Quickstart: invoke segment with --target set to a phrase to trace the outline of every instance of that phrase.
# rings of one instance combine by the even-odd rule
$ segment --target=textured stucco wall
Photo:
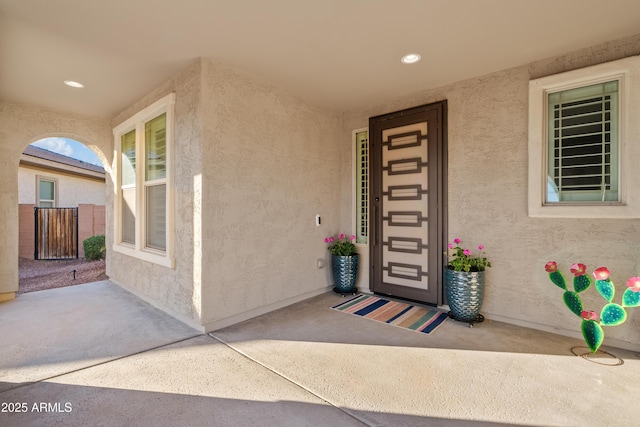
[[[107,121],[94,118],[48,110],[40,107],[6,103],[1,103],[0,108],[0,180],[1,184],[0,189],[0,237],[0,294],[17,291],[18,287],[18,168],[20,156],[27,145],[42,138],[55,136],[71,138],[83,143],[96,152],[107,172],[107,185],[111,182],[110,167],[113,156],[113,147],[110,127]],[[107,204],[112,196],[107,193]],[[107,236],[113,231],[108,227]]]
[[[562,264],[568,277],[570,263],[583,261],[591,270],[603,264],[609,267],[620,292],[624,289],[627,278],[640,274],[640,220],[586,220],[529,218],[527,213],[528,83],[530,79],[617,59],[640,53],[640,35],[576,52],[416,94],[385,105],[371,106],[343,115],[343,140],[350,139],[351,131],[368,125],[368,117],[442,100],[448,99],[448,202],[449,240],[458,236],[470,245],[484,244],[493,266],[487,273],[487,285],[483,313],[492,318],[561,332],[579,336],[580,321],[567,310],[562,301],[562,292],[549,282],[543,266],[550,259]],[[624,325],[604,330],[609,343],[640,348],[640,310],[630,308],[628,321]],[[592,289],[585,305],[600,308],[603,304],[602,298]],[[342,186],[347,187],[351,176],[344,172]],[[638,143],[639,135],[629,143]]]
[[[162,97],[172,92],[176,92],[175,115],[174,178],[175,194],[175,268],[171,269],[113,251],[109,254],[110,258],[107,264],[107,273],[110,279],[144,299],[196,328],[200,328],[201,321],[200,247],[201,249],[200,231],[202,158],[201,153],[201,123],[200,118],[201,80],[200,61],[197,61],[181,73],[155,90],[115,117],[110,124],[114,127]],[[113,243],[113,238],[107,241],[109,248]],[[108,209],[114,209],[112,204]]]
[[[203,156],[205,163],[203,212],[206,219],[203,223],[203,322],[211,329],[325,291],[331,283],[328,278],[329,262],[326,269],[316,269],[316,259],[328,259],[328,252],[323,238],[340,230],[341,195],[339,174],[341,169],[340,115],[311,107],[275,87],[204,59],[203,134]],[[322,216],[322,226],[315,226],[315,214]]]
[[[47,170],[41,170],[28,167],[20,167],[18,172],[19,198],[19,204],[37,204],[36,195],[37,177],[57,179],[57,203],[56,207],[76,207],[80,204],[88,204],[105,205],[106,201],[106,186],[104,182],[93,179],[84,179],[79,177]]]
[[[341,195],[339,174],[341,170],[343,150],[339,140],[341,115],[310,107],[275,87],[205,59],[200,59],[188,69],[160,87],[112,120],[111,125],[116,125],[168,93],[176,92],[175,174],[176,178],[176,267],[172,270],[112,252],[107,272],[111,279],[166,311],[200,329],[211,330],[325,291],[330,283],[329,268],[316,269],[316,259],[324,259],[328,268],[328,253],[322,238],[340,231]],[[322,227],[315,226],[315,214],[322,215]]]

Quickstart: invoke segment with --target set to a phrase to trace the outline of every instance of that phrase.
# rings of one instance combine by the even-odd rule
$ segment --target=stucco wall
[[[170,270],[112,251],[107,273],[111,279],[152,303],[199,329],[212,330],[326,291],[330,284],[328,268],[316,269],[317,259],[323,259],[328,267],[328,252],[323,240],[325,236],[339,232],[341,205],[340,174],[343,152],[339,141],[340,115],[308,106],[278,88],[205,59],[200,59],[186,70],[113,119],[111,125],[116,125],[168,93],[176,92],[175,118],[176,234],[176,267]],[[322,216],[322,226],[315,226],[316,213]]]
[[[196,328],[201,328],[201,307],[200,258],[201,236],[200,229],[202,160],[200,107],[201,97],[201,79],[200,62],[198,61],[191,66],[115,117],[110,124],[114,127],[162,97],[172,92],[176,92],[175,115],[174,178],[175,192],[175,268],[171,269],[112,251],[107,266],[107,273],[111,280],[167,312]],[[113,243],[113,239],[108,239],[107,243],[110,248]],[[113,204],[106,209],[113,209]]]
[[[448,202],[449,240],[459,237],[470,245],[484,244],[493,266],[487,272],[487,285],[483,313],[490,318],[579,336],[580,321],[567,310],[562,301],[562,292],[549,282],[543,267],[548,260],[556,260],[568,275],[571,262],[586,263],[590,270],[606,264],[613,273],[612,278],[622,292],[628,277],[640,275],[640,220],[586,220],[529,218],[527,213],[528,83],[530,79],[617,59],[640,53],[640,35],[576,52],[427,91],[420,92],[385,105],[371,106],[344,115],[343,141],[351,141],[351,131],[368,125],[368,117],[441,100],[448,99]],[[630,308],[628,321],[622,326],[605,329],[607,343],[640,349],[640,310]],[[594,292],[586,301],[594,307],[602,307],[604,300]],[[349,188],[350,174],[348,170],[342,177],[344,187]],[[629,142],[638,142],[637,136]]]
[[[278,88],[238,73],[208,60],[203,60],[203,155],[204,161],[203,248],[203,322],[210,330],[325,291],[329,288],[328,268],[316,269],[317,258],[328,260],[328,252],[323,237],[340,231],[341,194],[339,174],[341,168],[340,115],[308,106]],[[315,214],[321,214],[322,226],[315,226]]]
[[[37,176],[45,178],[53,178],[57,179],[57,203],[56,207],[75,207],[83,203],[88,204],[105,205],[106,201],[106,186],[104,182],[94,179],[85,179],[75,176],[61,173],[21,166],[18,171],[19,201],[20,204],[38,204],[36,198]]]
[[[0,181],[2,185],[0,189],[0,237],[0,294],[18,291],[18,168],[20,156],[27,145],[35,141],[46,137],[55,136],[72,138],[87,145],[97,154],[107,171],[107,184],[110,184],[110,167],[113,155],[111,129],[107,121],[83,116],[54,111],[34,106],[5,103],[0,103]],[[108,225],[107,236],[112,232]],[[111,196],[107,193],[107,204]],[[107,224],[111,223],[108,216]]]

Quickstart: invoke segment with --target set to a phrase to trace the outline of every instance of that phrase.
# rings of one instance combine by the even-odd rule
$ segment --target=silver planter
[[[479,313],[483,302],[485,285],[485,272],[460,272],[448,269],[445,269],[445,289],[446,295],[451,312],[450,316],[457,320],[468,322],[475,322],[482,321],[483,317]]]
[[[350,293],[356,291],[356,283],[358,271],[359,259],[358,254],[348,256],[332,255],[332,272],[335,289],[334,290],[339,293]]]

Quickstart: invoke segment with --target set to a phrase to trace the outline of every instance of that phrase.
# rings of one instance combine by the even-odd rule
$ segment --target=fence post
[[[38,247],[39,237],[38,218],[39,218],[38,213],[38,207],[34,207],[34,260],[38,260]]]

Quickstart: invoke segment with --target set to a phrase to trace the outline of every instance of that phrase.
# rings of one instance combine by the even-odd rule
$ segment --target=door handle
[[[378,236],[382,231],[382,226],[378,227],[377,219],[378,217],[378,206],[377,203],[374,207],[373,213],[373,217],[374,237],[374,246],[377,246],[379,241]]]

